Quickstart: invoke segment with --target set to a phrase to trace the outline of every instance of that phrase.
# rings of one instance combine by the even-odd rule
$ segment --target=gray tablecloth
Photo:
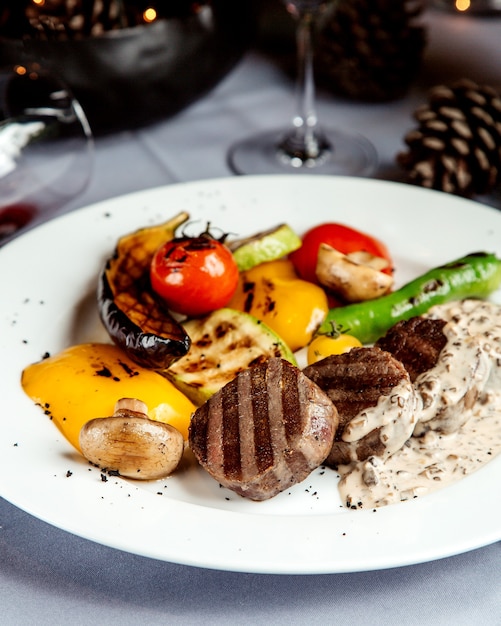
[[[338,575],[282,576],[211,571],[156,561],[100,546],[45,524],[0,499],[0,623],[5,624],[208,624],[300,624],[333,623],[372,624],[473,624],[492,625],[501,623],[501,544],[496,544],[442,560],[398,569]],[[272,63],[252,52],[212,93],[174,118],[134,132],[124,132],[97,140],[96,165],[89,188],[63,210],[69,210],[120,194],[170,183],[231,175],[225,158],[231,143],[245,135],[281,125],[292,111],[290,82]],[[323,122],[355,129],[373,142],[380,156],[379,178],[398,179],[400,174],[394,164],[394,156],[403,146],[402,137],[413,125],[412,112],[424,99],[428,86],[465,76],[501,88],[501,18],[475,19],[431,12],[428,16],[430,38],[421,79],[401,101],[382,104],[356,104],[319,93],[319,114]],[[16,479],[5,475],[0,481]],[[487,200],[496,206],[498,198]]]

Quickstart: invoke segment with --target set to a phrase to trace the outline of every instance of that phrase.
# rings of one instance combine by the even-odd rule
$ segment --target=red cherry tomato
[[[318,282],[316,278],[316,269],[319,246],[323,243],[327,244],[344,254],[348,254],[352,252],[365,251],[388,260],[389,265],[385,272],[392,274],[392,260],[388,250],[384,243],[371,236],[344,225],[336,223],[325,223],[314,227],[306,232],[302,239],[302,246],[290,255],[290,259],[300,277],[311,282]]]
[[[238,283],[238,268],[231,252],[222,242],[205,233],[197,237],[181,237],[173,239],[160,247],[153,257],[150,268],[151,287],[166,303],[171,310],[189,316],[197,316],[204,315],[225,306],[234,294]]]

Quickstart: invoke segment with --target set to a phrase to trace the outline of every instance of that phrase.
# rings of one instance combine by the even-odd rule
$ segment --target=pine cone
[[[156,18],[184,17],[195,13],[207,0],[200,0],[196,4],[190,0],[129,0],[45,0],[41,3],[30,0],[0,0],[0,37],[56,41],[65,40],[72,40],[98,36],[108,31],[141,25],[148,23],[145,13],[146,9],[154,9]]]
[[[11,38],[57,41],[61,40],[76,39],[89,36],[97,36],[108,30],[122,27],[122,5],[120,0],[44,0],[44,2],[33,2],[29,0],[3,0],[4,6],[0,16],[0,35]]]
[[[419,108],[414,115],[419,124],[418,128],[409,132],[404,139],[409,151],[397,155],[397,161],[409,174],[409,182],[423,186],[467,197],[489,193],[501,182],[501,96],[490,86],[480,86],[469,80],[464,79],[450,86],[439,85],[431,90],[428,103]]]
[[[425,29],[418,25],[418,19],[425,7],[426,0],[340,0],[337,8],[322,29],[317,42],[316,63],[316,72],[318,84],[328,89],[352,98],[369,101],[387,101],[403,96],[419,70],[426,41]]]

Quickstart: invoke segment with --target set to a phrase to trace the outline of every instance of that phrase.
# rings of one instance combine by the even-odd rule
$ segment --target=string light
[[[471,2],[471,0],[456,0],[455,3],[456,9],[461,12],[466,11],[470,8]]]
[[[151,7],[146,9],[143,13],[143,20],[148,23],[150,23],[154,21],[157,17],[157,13],[155,9]]]
[[[41,6],[45,5],[45,0],[32,0],[33,4],[38,5],[36,6]]]

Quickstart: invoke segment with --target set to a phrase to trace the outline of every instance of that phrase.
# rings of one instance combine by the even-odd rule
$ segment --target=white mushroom
[[[114,416],[92,419],[83,426],[80,432],[80,445],[83,455],[93,464],[108,471],[116,471],[122,476],[142,480],[152,480],[162,478],[173,472],[182,458],[184,447],[183,436],[178,430],[167,424],[149,419],[146,405],[137,399],[123,398],[116,403]]]
[[[393,277],[381,271],[388,266],[387,260],[370,254],[366,252],[357,252],[346,255],[326,244],[321,244],[318,254],[316,272],[319,282],[337,295],[342,297],[346,302],[358,302],[379,297],[388,292],[393,284]]]

